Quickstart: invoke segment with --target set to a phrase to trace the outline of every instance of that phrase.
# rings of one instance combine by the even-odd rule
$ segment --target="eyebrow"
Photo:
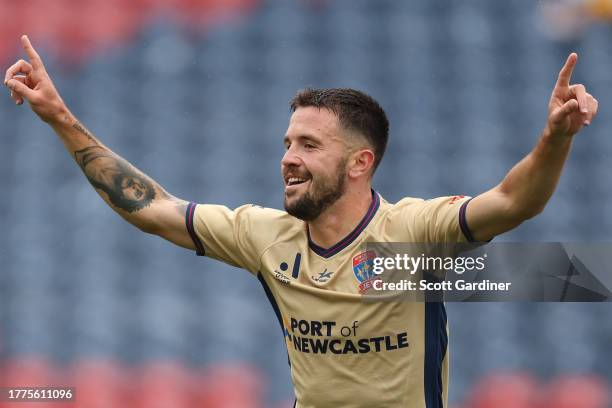
[[[297,140],[304,140],[311,141],[317,143],[321,143],[321,139],[309,134],[301,134],[297,136]],[[283,138],[283,143],[286,144],[289,142],[289,136],[285,135],[284,140]]]

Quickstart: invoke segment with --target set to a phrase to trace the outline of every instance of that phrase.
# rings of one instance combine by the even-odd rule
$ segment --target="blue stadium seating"
[[[538,30],[533,1],[334,1],[315,7],[305,2],[269,1],[249,16],[196,34],[159,18],[132,43],[106,51],[76,68],[68,69],[52,58],[46,63],[66,101],[87,126],[107,144],[164,185],[171,193],[189,200],[225,204],[233,208],[248,201],[272,207],[282,207],[279,167],[291,96],[305,86],[350,86],[370,92],[387,109],[392,123],[389,150],[376,177],[376,188],[391,202],[409,194],[426,198],[449,194],[476,194],[494,185],[533,146],[544,123],[549,93],[568,49],[564,44],[553,44]],[[193,364],[247,359],[263,368],[272,381],[269,399],[277,402],[291,394],[286,357],[277,322],[257,281],[246,273],[201,258],[138,232],[106,208],[49,130],[26,109],[16,109],[6,97],[0,98],[0,119],[4,129],[0,154],[0,226],[0,358],[37,352],[63,362],[86,356],[111,356],[133,363],[155,358],[174,358]],[[497,304],[448,304],[451,326],[452,401],[460,401],[465,390],[485,372],[501,369],[529,369],[544,376],[567,370],[599,373],[612,379],[612,366],[604,361],[612,341],[612,326],[607,305]],[[542,215],[498,240],[575,241],[611,240],[612,226],[609,158],[612,142],[605,130],[612,117],[607,107],[593,126],[579,136],[556,195]],[[582,56],[575,76],[597,92],[602,107],[610,105],[612,51],[611,26],[595,26],[576,47]]]

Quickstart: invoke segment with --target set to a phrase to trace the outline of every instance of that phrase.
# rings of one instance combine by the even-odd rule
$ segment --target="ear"
[[[352,178],[359,178],[364,176],[369,177],[371,176],[375,156],[372,150],[366,148],[362,148],[351,154],[349,161],[348,168],[348,176]]]

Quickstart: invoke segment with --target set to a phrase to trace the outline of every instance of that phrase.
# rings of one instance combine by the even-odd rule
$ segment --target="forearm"
[[[171,196],[156,182],[118,155],[105,146],[90,132],[65,108],[49,123],[60,138],[70,154],[75,160],[92,186],[110,207],[126,220],[143,231],[155,233],[158,228],[159,219],[156,215],[156,208],[163,206],[177,206],[176,211],[184,213],[186,203]]]
[[[541,212],[552,195],[557,185],[570,150],[572,137],[568,136],[552,135],[545,130],[533,151],[512,168],[496,189],[506,198],[508,204],[507,208],[509,215],[524,219],[530,218]]]
[[[542,211],[556,188],[565,162],[569,153],[573,137],[585,126],[590,124],[597,114],[598,102],[581,84],[570,85],[570,79],[577,60],[577,54],[571,53],[561,70],[549,101],[547,123],[544,131],[533,151],[510,170],[502,182],[492,189],[475,197],[466,208],[465,216],[473,237],[478,241],[486,241],[517,226]]]
[[[93,146],[104,146],[101,141],[97,139],[94,135],[87,130],[69,110],[66,106],[62,106],[56,114],[54,114],[53,119],[46,121],[53,129],[63,143],[69,153],[73,157],[77,151]]]
[[[475,240],[480,241],[487,241],[498,235],[514,228],[526,220],[533,217],[541,212],[555,190],[571,146],[571,136],[551,136],[545,131],[535,148],[524,158],[511,169],[501,183],[492,189],[474,198],[467,207],[466,215],[468,224]]]

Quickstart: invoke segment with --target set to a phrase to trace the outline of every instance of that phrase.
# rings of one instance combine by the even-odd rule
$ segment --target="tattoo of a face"
[[[75,159],[85,174],[90,183],[97,189],[104,191],[113,205],[130,213],[135,212],[150,205],[156,196],[156,190],[152,181],[125,160],[101,146],[91,146],[75,152]]]

